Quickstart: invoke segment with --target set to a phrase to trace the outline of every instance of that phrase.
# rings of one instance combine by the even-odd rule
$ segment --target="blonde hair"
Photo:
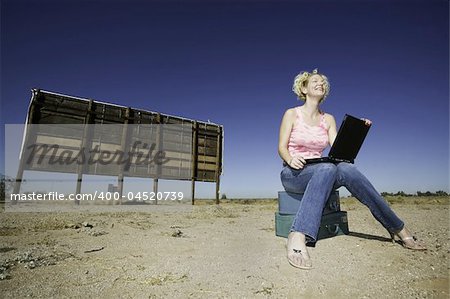
[[[301,90],[302,87],[306,87],[308,82],[309,78],[314,75],[320,75],[324,81],[324,95],[322,99],[319,101],[321,102],[328,96],[330,89],[330,85],[327,77],[324,75],[318,72],[317,68],[310,73],[306,71],[303,71],[296,76],[294,80],[294,85],[293,83],[292,91],[296,94],[298,98],[304,101],[306,101],[306,94],[304,94]]]

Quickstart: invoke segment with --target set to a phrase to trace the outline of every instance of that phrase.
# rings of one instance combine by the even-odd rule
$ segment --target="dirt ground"
[[[44,213],[40,212],[4,212],[0,214],[0,293],[2,298],[49,297],[64,298],[253,298],[449,298],[449,198],[432,199],[407,198],[396,200],[391,206],[416,235],[428,245],[428,252],[413,252],[389,241],[387,232],[373,218],[368,210],[353,199],[341,199],[341,209],[347,211],[351,234],[318,241],[315,248],[310,248],[314,269],[309,271],[296,269],[288,264],[285,254],[285,239],[274,236],[274,213],[277,208],[275,200],[248,200],[236,202],[227,201],[216,206],[212,201],[202,202],[193,207],[168,211],[147,206],[131,206],[109,211],[81,211]]]

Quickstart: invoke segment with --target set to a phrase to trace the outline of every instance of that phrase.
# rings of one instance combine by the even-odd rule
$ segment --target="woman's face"
[[[307,85],[304,91],[304,93],[310,96],[319,97],[323,97],[325,93],[325,88],[324,84],[325,82],[321,75],[317,74],[310,76]]]

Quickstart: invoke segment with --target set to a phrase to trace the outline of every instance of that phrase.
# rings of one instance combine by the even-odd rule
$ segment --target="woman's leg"
[[[287,248],[289,262],[294,266],[305,269],[311,269],[311,264],[308,252],[306,246],[306,241],[315,241],[319,229],[323,209],[336,179],[336,165],[329,163],[306,165],[303,169],[297,170],[285,166],[281,174],[281,181],[286,191],[294,192],[298,193],[303,192],[303,196],[299,208],[295,217],[288,237]]]
[[[324,206],[331,192],[336,179],[336,166],[331,163],[318,163],[305,166],[302,170],[295,170],[290,168],[284,169],[281,175],[281,180],[286,191],[300,193],[304,193],[299,208],[292,224],[291,231],[301,232],[307,236],[307,241],[315,241],[320,225],[321,218]]]
[[[337,179],[334,188],[338,188],[344,186],[361,202],[369,208],[373,216],[391,233],[399,233],[404,227],[404,223],[392,210],[387,203],[370,182],[353,164],[342,162],[337,165]]]

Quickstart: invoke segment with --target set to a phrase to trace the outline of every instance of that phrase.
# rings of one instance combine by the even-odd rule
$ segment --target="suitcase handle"
[[[329,208],[333,211],[338,211],[338,206],[337,202],[333,201],[329,203]]]
[[[330,225],[326,225],[326,227],[329,233],[334,235],[338,235],[337,234],[339,231],[339,225],[335,225],[337,224],[333,225],[335,226],[335,228],[333,232],[330,228]]]

